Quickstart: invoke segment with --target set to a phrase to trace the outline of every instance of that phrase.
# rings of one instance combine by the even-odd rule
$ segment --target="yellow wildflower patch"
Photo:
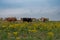
[[[38,31],[36,30],[29,30],[29,32],[34,32],[34,33]]]
[[[47,32],[48,36],[53,37],[54,35],[54,33],[52,32],[48,32],[48,34]]]
[[[14,36],[17,36],[18,34],[18,32],[13,32]]]

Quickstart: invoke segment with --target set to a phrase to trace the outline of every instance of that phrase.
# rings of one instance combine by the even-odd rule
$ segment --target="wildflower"
[[[29,30],[29,32],[37,32],[37,30]]]
[[[19,27],[21,25],[19,24],[15,24],[16,27]]]
[[[16,37],[16,40],[20,40],[20,37]]]
[[[2,26],[4,28],[7,26]]]
[[[8,33],[8,38],[10,38],[11,37],[11,33],[9,31]]]
[[[11,25],[8,27],[15,28],[16,28],[15,25]]]
[[[8,33],[9,36],[11,33]]]
[[[13,32],[14,35],[17,36],[18,32]]]
[[[54,33],[52,32],[48,32],[48,34],[47,32],[48,36],[53,37],[54,35]]]

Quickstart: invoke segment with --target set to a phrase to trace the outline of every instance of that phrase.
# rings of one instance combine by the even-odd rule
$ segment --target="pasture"
[[[27,23],[29,22],[23,22],[25,23],[21,22],[10,22],[4,21],[0,21],[0,40],[60,40],[60,22],[51,21],[49,22],[31,22]]]

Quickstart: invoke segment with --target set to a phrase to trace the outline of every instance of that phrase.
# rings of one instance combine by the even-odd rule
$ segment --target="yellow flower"
[[[4,28],[7,26],[2,26]]]
[[[19,24],[15,24],[16,27],[19,27],[21,25]]]
[[[9,36],[11,33],[8,33]]]
[[[14,35],[17,36],[18,32],[13,32]]]
[[[48,34],[47,32],[48,36],[53,37],[54,35],[54,33],[52,32],[48,32]]]
[[[37,30],[29,30],[29,32],[37,32]]]
[[[8,38],[10,38],[11,37],[11,33],[9,31],[8,33]]]
[[[11,25],[8,27],[15,28],[16,28],[15,25]]]
[[[20,37],[16,37],[16,40],[20,40]]]

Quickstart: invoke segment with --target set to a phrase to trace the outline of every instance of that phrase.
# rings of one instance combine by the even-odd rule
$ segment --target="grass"
[[[32,23],[23,22],[25,23],[21,22],[10,22],[4,21],[0,21],[0,40],[60,40],[60,22],[56,21],[55,23],[55,21],[47,22],[30,22]]]

